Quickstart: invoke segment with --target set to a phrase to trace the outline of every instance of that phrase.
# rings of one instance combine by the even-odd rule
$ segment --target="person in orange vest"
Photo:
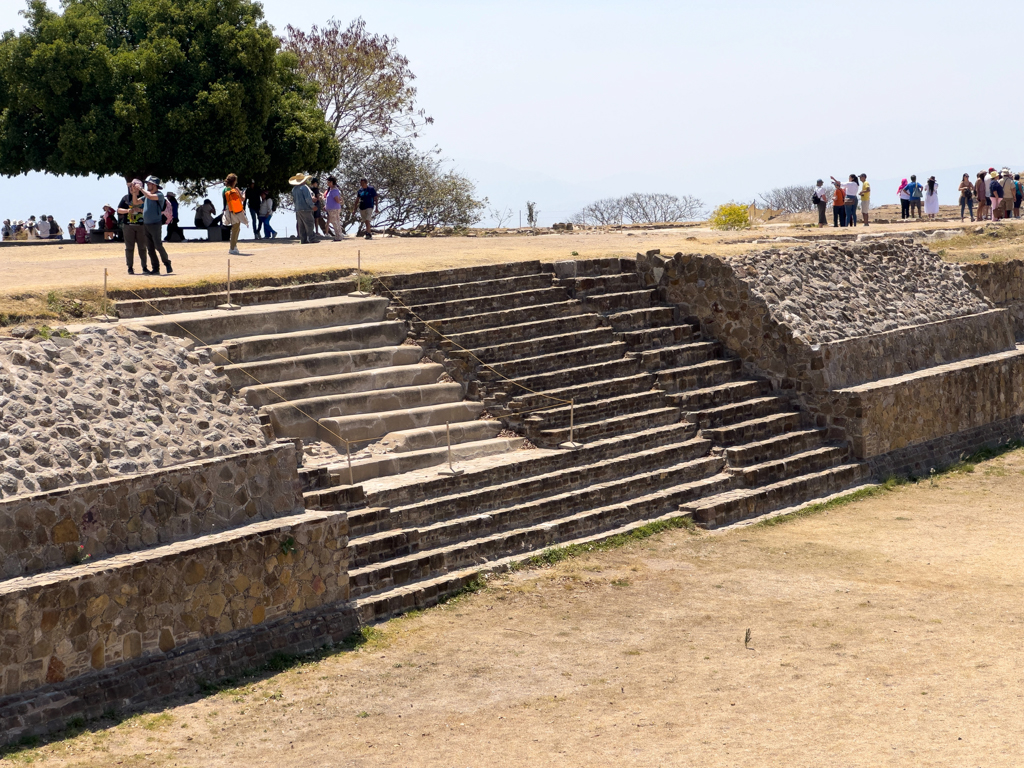
[[[229,254],[240,255],[237,245],[240,227],[243,223],[248,227],[248,221],[244,213],[245,203],[245,193],[237,188],[238,178],[236,174],[232,173],[225,178],[225,186],[222,193],[224,203],[223,224],[231,227]]]

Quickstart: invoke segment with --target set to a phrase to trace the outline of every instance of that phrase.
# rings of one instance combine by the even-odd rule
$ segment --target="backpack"
[[[163,218],[163,222],[167,224],[171,223],[173,216],[173,207],[169,199],[169,198],[164,197],[164,204],[162,212]]]
[[[922,186],[916,182],[912,182],[905,188],[911,199],[921,199]]]
[[[243,209],[242,199],[240,193],[235,188],[225,188],[224,195],[226,207],[231,213],[241,213]]]

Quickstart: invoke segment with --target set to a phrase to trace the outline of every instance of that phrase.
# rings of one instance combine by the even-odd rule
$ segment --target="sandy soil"
[[[700,227],[659,230],[599,231],[531,236],[401,238],[377,237],[372,241],[357,239],[303,246],[293,241],[241,242],[242,256],[232,258],[232,275],[237,278],[271,274],[285,274],[356,266],[357,251],[361,251],[363,269],[377,273],[396,273],[442,269],[460,266],[537,259],[545,261],[616,256],[632,257],[636,252],[659,248],[665,253],[692,251],[727,253],[762,247],[737,242],[759,237],[785,236],[809,231],[782,221],[740,232],[719,232]],[[228,257],[226,243],[187,242],[166,244],[176,274],[162,277],[127,276],[122,244],[18,246],[0,249],[0,284],[6,294],[30,291],[89,289],[101,291],[104,267],[110,271],[109,287],[166,286],[224,279]],[[912,225],[892,224],[858,228],[856,232],[900,232]],[[958,222],[943,222],[941,226],[960,226]]]
[[[1017,766],[1024,747],[1024,629],[1021,497],[1024,492],[1024,452],[1018,451],[979,465],[972,474],[952,474],[771,527],[747,526],[711,534],[674,531],[645,542],[491,580],[489,588],[439,608],[384,625],[360,648],[62,741],[7,756],[0,764],[222,766],[615,766]]]

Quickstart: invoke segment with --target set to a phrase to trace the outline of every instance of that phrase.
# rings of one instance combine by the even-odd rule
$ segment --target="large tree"
[[[316,104],[316,88],[299,75],[295,55],[279,51],[280,42],[263,18],[261,5],[250,0],[63,0],[63,13],[54,12],[41,0],[30,0],[25,13],[29,26],[23,33],[6,32],[0,42],[0,173],[11,175],[33,170],[72,175],[118,175],[130,178],[150,174],[195,185],[233,173],[272,188],[285,188],[288,176],[299,170],[321,171],[336,166],[340,155],[333,130]]]

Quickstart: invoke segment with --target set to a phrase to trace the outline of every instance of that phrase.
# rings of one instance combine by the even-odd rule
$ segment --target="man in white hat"
[[[314,203],[312,193],[308,186],[311,176],[300,172],[289,179],[289,183],[292,187],[292,194],[296,219],[297,233],[302,244],[319,242],[313,217],[313,211]]]

